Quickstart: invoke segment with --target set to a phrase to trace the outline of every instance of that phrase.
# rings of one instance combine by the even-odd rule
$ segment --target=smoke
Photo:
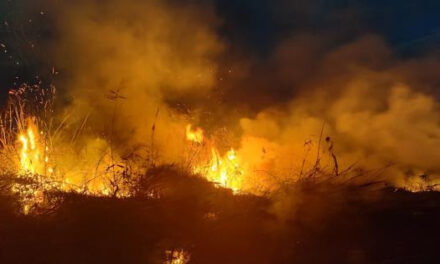
[[[270,4],[255,2],[256,9],[261,5],[269,8],[270,12],[257,12],[269,17],[262,22],[250,15],[248,25],[228,11],[229,2],[220,4],[215,1],[117,1],[81,1],[55,2],[52,14],[56,31],[50,45],[60,75],[57,84],[63,100],[59,120],[69,116],[69,126],[78,126],[87,116],[87,128],[82,132],[85,138],[80,145],[110,145],[122,156],[141,147],[154,148],[161,163],[180,163],[186,143],[184,138],[185,126],[189,123],[198,124],[211,135],[225,127],[234,140],[219,143],[234,145],[250,172],[248,181],[251,189],[267,190],[284,182],[305,177],[306,172],[318,165],[322,171],[342,173],[353,166],[366,171],[388,168],[379,177],[391,183],[406,186],[416,184],[435,183],[440,169],[437,163],[440,131],[436,90],[440,65],[437,56],[430,55],[403,59],[380,35],[372,34],[362,19],[358,6],[351,8],[332,7],[332,15],[322,15],[319,23],[312,23],[308,17],[320,15],[323,7],[316,1],[299,2],[295,5],[279,0]],[[270,41],[260,44],[261,32],[252,28],[253,23],[265,30]],[[263,48],[265,56],[257,56],[252,52]],[[236,13],[241,8],[233,6]]]
[[[69,101],[67,110],[73,122],[90,115],[88,122],[96,133],[106,133],[106,136],[121,152],[140,144],[149,145],[154,143],[165,160],[172,162],[178,158],[183,140],[184,126],[186,117],[171,109],[165,102],[175,98],[193,96],[202,99],[214,85],[217,68],[214,59],[221,54],[222,46],[213,30],[218,22],[208,7],[152,1],[133,1],[78,1],[60,4],[56,17],[59,35],[54,44],[58,66],[64,75],[61,86],[63,94]]]
[[[437,161],[439,157],[437,151],[440,141],[440,116],[439,107],[434,95],[436,84],[434,70],[439,68],[438,60],[434,58],[420,58],[405,61],[394,56],[392,51],[379,37],[370,35],[317,55],[315,45],[308,45],[309,48],[298,49],[304,42],[304,38],[297,38],[281,45],[276,56],[280,71],[276,78],[286,83],[292,82],[297,92],[289,102],[281,106],[275,105],[258,112],[255,118],[241,118],[240,123],[243,130],[243,149],[248,149],[258,137],[266,156],[273,156],[267,161],[278,173],[295,177],[290,171],[301,171],[304,159],[309,168],[315,166],[318,149],[322,148],[321,167],[330,172],[335,166],[332,154],[337,157],[339,170],[355,165],[366,170],[374,170],[388,168],[378,178],[409,188],[423,188],[423,184],[436,184],[439,169]],[[306,67],[297,71],[298,61]],[[313,145],[311,151],[308,150],[309,145]],[[323,128],[323,136],[319,134]]]

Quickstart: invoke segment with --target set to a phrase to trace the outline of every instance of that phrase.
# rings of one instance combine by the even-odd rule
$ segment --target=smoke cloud
[[[121,151],[139,144],[152,144],[153,137],[164,159],[173,162],[178,157],[183,140],[184,127],[187,117],[171,110],[165,101],[190,95],[200,98],[205,97],[214,84],[217,67],[214,59],[220,55],[222,45],[213,30],[218,22],[209,8],[154,1],[134,1],[77,1],[60,5],[57,14],[57,24],[59,36],[55,43],[56,58],[61,71],[66,73],[62,81],[62,90],[70,102],[67,111],[73,115],[73,120],[90,115],[89,123],[95,132],[105,132]]]
[[[429,184],[436,184],[438,172],[439,124],[440,112],[434,95],[436,84],[433,69],[439,69],[438,59],[432,58],[423,58],[408,60],[403,60],[393,56],[393,51],[377,36],[369,35],[316,56],[314,44],[304,46],[304,39],[314,40],[310,37],[295,39],[281,45],[276,56],[279,69],[278,80],[293,83],[297,92],[288,103],[269,107],[261,111],[254,118],[242,118],[240,123],[244,132],[243,149],[247,148],[255,138],[264,139],[263,148],[272,152],[273,160],[269,168],[279,167],[278,171],[300,171],[304,159],[309,162],[309,167],[314,166],[317,156],[318,144],[322,147],[321,165],[331,171],[335,165],[331,154],[337,156],[339,169],[347,168],[353,164],[366,170],[389,168],[378,177],[401,186],[421,187],[427,183],[420,179],[427,177]],[[309,144],[314,144],[314,153],[310,154],[307,150]],[[295,70],[297,61],[307,69]],[[324,122],[324,134],[319,136]],[[289,76],[289,69],[294,69]],[[296,55],[299,49],[301,55]]]
[[[323,171],[334,171],[337,163],[339,173],[352,166],[367,171],[387,168],[378,178],[400,185],[434,184],[440,171],[437,150],[440,146],[440,114],[437,99],[438,71],[440,67],[439,58],[431,54],[403,59],[380,35],[370,33],[370,29],[362,22],[359,10],[343,8],[322,17],[322,22],[330,25],[319,29],[307,19],[311,14],[320,14],[320,5],[315,1],[293,5],[281,0],[270,6],[273,15],[267,25],[286,25],[280,30],[263,27],[270,36],[271,43],[258,43],[259,35],[242,24],[237,30],[258,42],[234,41],[241,38],[230,34],[238,22],[229,18],[223,6],[213,1],[116,1],[81,1],[52,3],[56,33],[50,44],[60,75],[57,85],[63,99],[61,119],[68,114],[70,125],[79,124],[87,115],[87,135],[103,136],[122,155],[142,146],[155,146],[161,162],[172,163],[181,161],[186,142],[184,136],[185,124],[192,123],[200,126],[211,135],[225,127],[233,139],[227,142],[235,147],[251,172],[248,181],[263,190],[283,182],[297,179],[317,164]],[[254,47],[264,48],[264,57],[253,54]]]

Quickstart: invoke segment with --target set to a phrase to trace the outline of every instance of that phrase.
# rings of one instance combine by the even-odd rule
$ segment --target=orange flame
[[[32,118],[27,118],[27,126],[26,130],[21,132],[18,136],[18,140],[21,144],[20,157],[20,162],[21,170],[25,173],[38,174],[45,175],[47,172],[52,173],[54,170],[46,165],[49,161],[48,153],[49,149],[43,141],[40,136],[43,133],[40,133],[37,126],[34,122]]]
[[[243,172],[238,160],[235,150],[231,148],[222,158],[216,148],[212,148],[212,157],[210,163],[210,168],[205,175],[208,180],[217,184],[222,187],[231,189],[235,192],[239,192],[241,189],[241,183]]]
[[[188,141],[190,141],[201,144],[203,142],[204,136],[203,130],[201,128],[197,128],[194,130],[192,130],[192,128],[191,124],[188,124],[186,127],[186,137]]]
[[[185,264],[189,262],[190,258],[190,254],[187,252],[183,250],[168,250],[170,251],[166,251],[167,259],[164,263],[165,264]]]
[[[219,186],[230,189],[235,193],[239,192],[242,188],[242,183],[244,172],[244,170],[240,163],[240,159],[234,149],[232,148],[222,157],[214,145],[211,148],[211,155],[210,159],[193,166],[193,173],[202,175],[209,181],[215,183]],[[191,131],[191,125],[187,125],[186,130],[187,140],[190,141],[199,143],[203,142],[203,130],[199,128],[195,131]]]

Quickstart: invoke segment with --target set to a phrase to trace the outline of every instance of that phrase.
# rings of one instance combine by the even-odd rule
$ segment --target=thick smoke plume
[[[220,29],[231,24],[217,13],[213,3],[179,3],[172,1],[113,1],[81,1],[54,3],[57,33],[52,44],[57,66],[61,72],[58,86],[66,102],[60,118],[69,115],[69,124],[81,123],[86,116],[89,134],[103,139],[122,156],[143,146],[154,147],[158,153],[156,158],[165,163],[181,162],[186,143],[184,138],[185,124],[194,123],[213,134],[225,127],[234,139],[227,142],[235,147],[248,168],[250,185],[264,191],[277,187],[280,183],[305,177],[307,171],[316,168],[338,175],[355,168],[376,179],[415,189],[435,184],[437,176],[440,172],[437,150],[440,146],[440,114],[435,93],[440,65],[435,56],[401,59],[382,38],[373,34],[349,32],[349,37],[340,37],[346,32],[333,32],[328,27],[325,34],[291,27],[264,58],[256,58],[247,51],[247,44],[228,41]],[[85,144],[97,144],[92,136],[88,136]],[[293,14],[302,14],[295,5]]]
[[[184,128],[188,117],[172,111],[165,101],[189,94],[194,95],[202,100],[213,86],[217,67],[214,60],[220,54],[222,47],[212,29],[217,23],[209,8],[199,8],[156,1],[76,1],[69,3],[63,3],[57,13],[57,25],[60,34],[55,43],[56,58],[61,71],[66,73],[61,88],[70,102],[66,110],[73,120],[90,116],[88,123],[95,132],[104,133],[108,141],[112,141],[114,146],[123,152],[139,145],[150,145],[154,143],[163,160],[170,162],[177,161],[184,138]]]
[[[287,84],[291,82],[296,93],[288,103],[269,107],[261,111],[253,118],[242,118],[240,124],[244,131],[243,150],[257,138],[264,139],[263,147],[270,150],[276,158],[275,166],[285,171],[293,167],[296,171],[300,171],[301,161],[309,143],[319,145],[323,148],[322,165],[331,169],[336,166],[343,170],[353,165],[366,170],[388,169],[380,173],[380,178],[412,188],[420,187],[428,182],[434,184],[438,169],[439,126],[440,114],[434,94],[436,84],[434,71],[439,68],[438,60],[431,58],[414,59],[404,61],[393,56],[393,52],[379,37],[368,35],[347,44],[340,45],[333,49],[320,54],[319,38],[307,36],[293,39],[281,45],[276,54],[276,78]],[[308,160],[313,166],[317,156],[316,152]],[[324,129],[323,137],[319,134]],[[334,156],[339,164],[335,164]]]

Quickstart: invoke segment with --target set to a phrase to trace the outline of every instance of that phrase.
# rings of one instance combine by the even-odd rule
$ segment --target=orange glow
[[[188,124],[186,127],[186,136],[187,140],[193,142],[198,143],[202,143],[204,138],[204,134],[202,129],[200,128],[195,128],[197,129],[193,130],[191,124]]]

